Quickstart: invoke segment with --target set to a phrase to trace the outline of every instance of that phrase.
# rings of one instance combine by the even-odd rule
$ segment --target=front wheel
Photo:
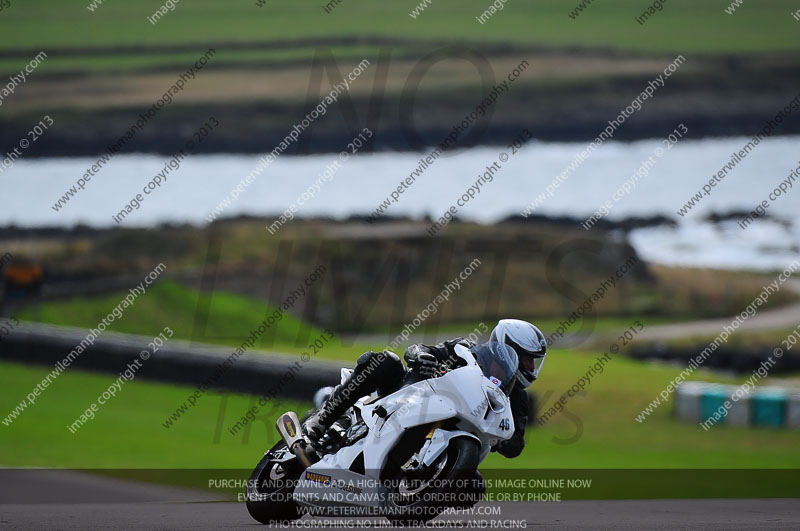
[[[302,516],[297,505],[292,496],[296,482],[303,470],[296,458],[290,452],[285,443],[281,441],[272,448],[261,460],[253,472],[247,485],[246,505],[249,513],[254,519],[264,524],[274,524],[280,522],[295,520]]]
[[[484,491],[483,479],[477,471],[480,453],[480,447],[477,441],[468,437],[457,437],[452,439],[446,451],[433,463],[421,471],[404,471],[398,479],[393,482],[387,502],[387,519],[404,526],[412,526],[433,519],[448,507],[470,507],[482,498]]]

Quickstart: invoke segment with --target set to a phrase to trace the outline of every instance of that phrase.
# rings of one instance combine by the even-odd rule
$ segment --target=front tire
[[[285,444],[282,440],[268,452],[263,457],[253,472],[247,484],[246,503],[248,512],[254,519],[263,524],[274,524],[299,519],[302,515],[292,495],[296,482],[303,470],[296,458],[280,463],[275,461],[276,457],[285,456],[289,451]]]
[[[435,518],[447,507],[470,507],[482,498],[484,490],[482,477],[476,472],[479,463],[480,447],[478,442],[469,437],[456,437],[450,441],[448,448],[437,460],[424,470],[421,477],[413,477],[405,473],[393,483],[387,502],[387,519],[402,526],[414,526]],[[466,483],[469,487],[464,489]]]

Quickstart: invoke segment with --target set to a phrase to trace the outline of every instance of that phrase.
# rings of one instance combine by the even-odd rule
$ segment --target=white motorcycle
[[[379,398],[374,394],[360,399],[326,434],[315,449],[310,446],[296,414],[288,411],[276,423],[283,440],[266,453],[248,481],[246,503],[249,513],[258,521],[266,524],[298,519],[305,513],[329,516],[384,516],[395,523],[409,525],[430,520],[449,507],[461,508],[470,507],[482,498],[486,488],[477,468],[495,444],[512,436],[514,423],[508,394],[514,386],[518,363],[517,354],[507,345],[492,343],[469,349],[457,344],[455,351],[460,360],[457,368],[443,367],[440,377],[409,382],[394,393]],[[348,369],[342,369],[342,381],[351,373]]]

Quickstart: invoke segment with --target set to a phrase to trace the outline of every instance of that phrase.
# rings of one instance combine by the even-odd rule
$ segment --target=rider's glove
[[[404,357],[409,368],[416,373],[426,378],[433,378],[441,375],[438,358],[434,355],[424,351],[417,345],[413,345],[405,351]]]

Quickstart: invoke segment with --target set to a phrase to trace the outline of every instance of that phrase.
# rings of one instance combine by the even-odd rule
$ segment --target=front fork
[[[431,444],[432,439],[436,430],[441,427],[442,423],[441,420],[432,424],[427,434],[424,442],[422,446],[409,460],[406,464],[409,467],[408,470],[419,471],[424,467],[422,458],[427,452]]]

